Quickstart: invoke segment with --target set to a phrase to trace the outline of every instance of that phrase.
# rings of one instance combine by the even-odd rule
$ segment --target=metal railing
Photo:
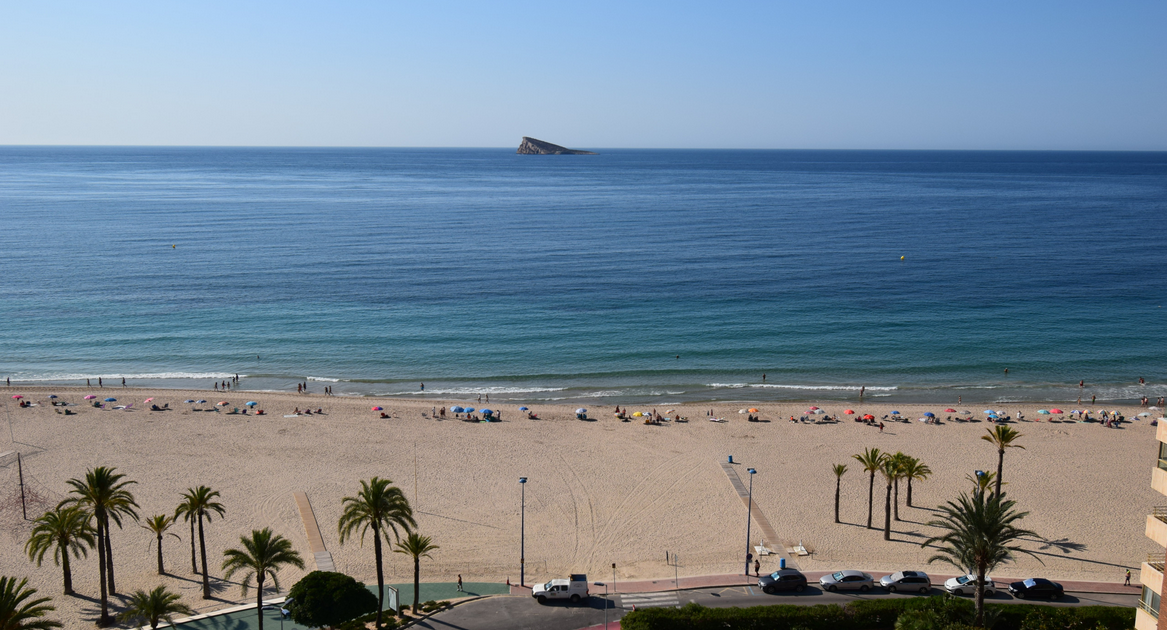
[[[1164,566],[1167,561],[1167,555],[1162,552],[1158,553],[1149,553],[1145,562],[1150,565],[1158,571],[1162,573],[1164,570]]]
[[[1167,523],[1167,506],[1156,506],[1152,508],[1152,516],[1153,516],[1163,522]]]
[[[1144,600],[1140,598],[1138,602],[1138,607],[1152,616],[1158,619],[1159,613],[1157,608],[1152,607],[1149,603]]]

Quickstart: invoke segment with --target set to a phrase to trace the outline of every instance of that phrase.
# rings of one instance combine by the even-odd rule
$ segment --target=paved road
[[[823,592],[811,585],[803,594],[787,593],[768,596],[751,587],[726,587],[704,588],[678,592],[640,593],[604,598],[599,596],[578,604],[561,603],[539,604],[529,597],[519,596],[495,597],[468,603],[430,618],[417,627],[436,630],[561,630],[586,627],[603,623],[606,608],[609,620],[618,619],[634,605],[639,608],[682,605],[691,602],[711,607],[750,606],[781,603],[804,604],[846,603],[855,599],[872,599],[922,596],[905,594],[889,594],[878,591],[865,595]],[[1068,593],[1060,602],[1048,604],[1058,606],[1106,605],[1134,607],[1138,600],[1138,592],[1127,594],[1102,594]],[[985,601],[1000,603],[1018,602],[1007,594],[999,593]],[[942,594],[942,590],[933,588],[932,595]]]

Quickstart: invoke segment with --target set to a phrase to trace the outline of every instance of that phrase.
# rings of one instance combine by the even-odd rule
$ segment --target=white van
[[[553,579],[545,583],[532,585],[532,595],[541,605],[549,600],[568,600],[574,603],[589,597],[587,578],[585,574],[572,574],[569,579]]]

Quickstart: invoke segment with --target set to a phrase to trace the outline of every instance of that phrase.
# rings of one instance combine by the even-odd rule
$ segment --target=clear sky
[[[538,2],[379,1],[79,2],[0,0],[0,144],[395,146],[512,147],[525,134],[572,147],[751,148],[1092,149],[1167,150],[1167,1],[819,2],[634,1]]]

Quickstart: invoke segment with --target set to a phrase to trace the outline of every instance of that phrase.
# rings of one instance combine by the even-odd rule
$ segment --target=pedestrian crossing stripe
[[[621,595],[621,602],[623,607],[628,607],[635,606],[639,608],[662,607],[668,606],[679,607],[680,605],[679,599],[675,593],[644,593],[646,594],[625,595]]]

